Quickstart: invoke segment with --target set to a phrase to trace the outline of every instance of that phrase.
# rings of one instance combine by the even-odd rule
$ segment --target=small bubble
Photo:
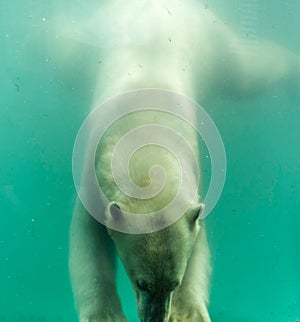
[[[35,222],[35,219],[33,218],[30,220],[33,222]]]
[[[46,18],[44,17],[43,16],[42,21],[46,21]]]
[[[47,58],[45,58],[45,62],[48,62],[50,60]]]

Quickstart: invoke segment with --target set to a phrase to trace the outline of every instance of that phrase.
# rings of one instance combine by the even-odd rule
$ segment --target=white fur
[[[169,89],[182,93],[200,101],[223,95],[238,96],[257,92],[294,73],[295,68],[299,71],[299,59],[278,46],[258,42],[255,55],[244,54],[236,50],[237,38],[216,16],[197,1],[161,0],[104,1],[89,19],[66,28],[62,38],[75,40],[77,46],[69,47],[68,55],[84,44],[93,45],[101,62],[95,74],[95,88],[93,92],[93,108],[108,98],[128,90],[147,87]],[[132,281],[137,297],[139,297],[135,279],[138,275],[151,280],[151,270],[157,269],[159,265],[166,265],[167,269],[159,270],[164,276],[178,278],[182,284],[171,294],[173,298],[169,321],[210,322],[208,311],[209,252],[207,244],[204,224],[190,226],[192,211],[188,211],[183,218],[166,230],[148,235],[132,236],[110,231],[113,243],[106,229],[95,221],[78,202],[75,207],[70,236],[70,268],[73,290],[80,321],[115,322],[125,321],[120,302],[116,290],[114,249],[115,245]],[[133,202],[116,190],[109,169],[111,150],[120,135],[126,128],[125,122],[120,128],[107,135],[97,158],[97,175],[105,185],[110,198],[120,203],[121,209],[151,211],[156,205],[152,202]],[[147,184],[147,170],[155,150],[149,148],[143,156],[138,156],[133,165],[132,173],[137,183],[143,185]],[[173,189],[178,183],[177,165],[169,155],[159,154],[163,166],[174,171],[165,193],[173,195]],[[187,135],[196,152],[197,147],[195,136],[186,128],[170,119],[162,121]],[[175,262],[175,271],[163,261],[167,254],[171,254],[170,260]],[[189,171],[189,161],[186,160],[186,171],[191,173],[189,180],[193,180],[193,170]],[[129,126],[138,121],[132,118],[128,122]],[[156,200],[160,206],[165,200]],[[142,311],[143,305],[138,301],[138,306]],[[93,66],[88,60],[85,64]]]

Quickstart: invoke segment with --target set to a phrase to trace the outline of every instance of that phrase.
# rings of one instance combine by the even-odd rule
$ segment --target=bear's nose
[[[159,297],[155,298],[152,298],[152,302],[147,305],[148,307],[143,311],[147,314],[141,317],[141,322],[168,322],[169,313],[170,310],[171,298],[170,294],[163,298]]]

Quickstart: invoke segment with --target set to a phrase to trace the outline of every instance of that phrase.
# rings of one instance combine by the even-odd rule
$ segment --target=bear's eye
[[[138,289],[141,291],[149,291],[150,289],[150,285],[146,282],[143,280],[137,280],[136,284],[137,284]]]
[[[170,288],[171,290],[175,290],[175,288],[179,286],[180,283],[177,281],[173,281],[175,282],[170,283]]]

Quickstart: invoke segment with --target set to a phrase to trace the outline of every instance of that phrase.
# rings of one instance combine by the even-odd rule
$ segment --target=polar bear
[[[152,170],[149,174],[152,165],[159,165],[165,170],[167,179],[162,190],[158,194],[151,197],[138,199],[122,192],[116,184],[111,168],[112,157],[120,137],[143,125],[162,125],[164,132],[167,127],[180,133],[181,137],[186,137],[196,153],[197,145],[193,130],[184,120],[160,110],[150,109],[128,114],[115,122],[106,132],[99,145],[96,155],[96,171],[99,182],[110,202],[105,210],[105,223],[109,226],[105,229],[90,216],[79,201],[75,209],[71,232],[71,255],[70,259],[74,293],[81,321],[125,321],[115,288],[113,260],[113,246],[115,247],[132,283],[136,297],[138,313],[141,321],[210,321],[207,309],[208,297],[209,255],[204,222],[201,218],[205,207],[200,201],[201,197],[193,189],[196,172],[188,154],[180,164],[172,154],[176,153],[177,141],[172,153],[162,145],[162,139],[159,146],[152,143],[157,135],[148,130],[145,132],[147,145],[133,152],[128,169],[124,156],[117,166],[119,171],[117,177],[124,179],[129,172],[134,183],[140,187],[146,187],[164,182],[164,177]],[[179,195],[179,203],[187,210],[181,214],[180,219],[162,229],[146,233],[129,233],[109,228],[116,226],[120,229],[125,218],[124,212],[149,216],[148,212],[154,212],[158,216],[159,210],[164,208],[178,193],[177,187],[182,185],[181,179],[185,180],[185,186]],[[183,167],[186,175],[181,178],[180,171]],[[164,218],[159,216],[157,222],[161,222]],[[170,210],[163,210],[169,215]],[[172,139],[168,136],[167,143]],[[182,149],[181,142],[178,149]],[[125,147],[128,154],[129,148]]]
[[[225,96],[237,97],[257,93],[280,81],[299,79],[299,58],[281,47],[267,42],[256,42],[254,53],[241,50],[239,38],[205,6],[197,1],[164,0],[126,1],[105,1],[87,20],[65,29],[64,37],[71,39],[80,46],[94,42],[99,62],[97,70],[92,72],[95,81],[92,108],[97,106],[110,97],[131,90],[145,88],[161,88],[185,94],[198,102],[208,104],[212,98]],[[144,234],[130,234],[107,228],[96,221],[78,200],[74,209],[70,235],[70,272],[75,300],[80,322],[117,322],[126,321],[116,289],[115,272],[115,255],[119,255],[131,281],[135,293],[140,320],[144,322],[164,322],[169,321],[210,322],[207,306],[210,270],[209,255],[204,222],[201,218],[204,208],[202,196],[200,192],[197,200],[188,207],[179,220],[162,230]],[[108,178],[109,167],[104,158],[113,146],[109,140],[115,140],[112,130],[103,149],[97,154],[96,167],[98,179],[106,182],[106,191],[110,196],[111,203],[106,207],[99,205],[99,212],[103,211],[108,221],[120,220],[124,212],[136,207],[148,211],[156,210],[154,203],[139,200],[135,203],[119,196],[119,192]],[[145,185],[143,174],[149,162],[159,154],[164,167],[176,172],[173,158],[161,156],[161,152],[149,148],[144,155],[137,158],[132,165],[137,185]],[[191,181],[196,174],[192,171],[186,171]],[[64,51],[69,53],[77,47],[73,44]],[[153,123],[157,119],[155,113],[149,116]],[[190,135],[191,142],[196,140]]]

